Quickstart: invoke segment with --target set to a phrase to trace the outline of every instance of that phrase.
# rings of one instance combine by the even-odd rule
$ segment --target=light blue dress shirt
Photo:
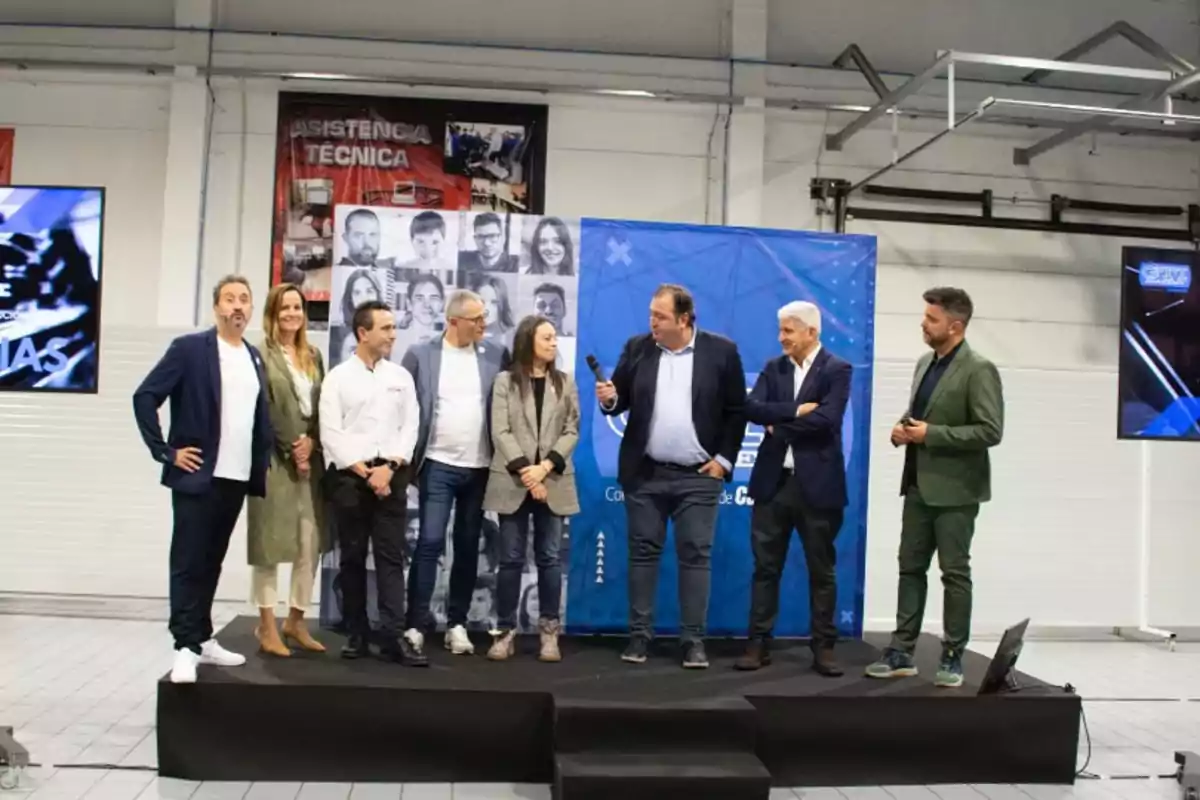
[[[661,345],[656,387],[656,397],[651,420],[646,455],[655,461],[683,466],[700,465],[713,457],[705,451],[698,440],[693,421],[693,375],[695,348],[697,332],[694,328],[692,340],[679,351],[673,351]],[[728,472],[732,467],[724,457],[717,456],[717,460]]]

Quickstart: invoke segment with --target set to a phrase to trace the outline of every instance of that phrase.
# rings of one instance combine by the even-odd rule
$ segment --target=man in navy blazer
[[[828,677],[843,674],[833,655],[837,635],[834,619],[837,594],[835,539],[841,527],[847,498],[841,427],[851,387],[852,366],[820,346],[821,318],[817,305],[799,301],[785,305],[778,313],[782,355],[766,363],[747,401],[747,419],[766,428],[747,490],[754,503],[751,527],[752,549],[755,560],[747,650],[735,667],[752,671],[770,663],[769,642],[778,612],[780,583],[793,529],[798,531],[808,567],[814,670]]]
[[[620,448],[618,478],[624,490],[629,542],[630,641],[621,659],[638,664],[646,662],[653,633],[653,615],[660,561],[669,519],[673,522],[679,571],[680,629],[683,668],[702,669],[708,666],[704,643],[710,589],[711,555],[722,484],[731,480],[745,430],[746,383],[740,355],[732,340],[697,329],[693,296],[682,286],[662,285],[650,303],[651,333],[633,337],[627,342],[610,381],[596,384],[602,411],[609,416],[629,412]]]
[[[176,654],[170,680],[176,683],[195,683],[198,665],[240,666],[246,659],[221,647],[213,637],[211,609],[229,540],[247,495],[264,496],[272,436],[260,353],[242,338],[252,310],[251,288],[243,276],[227,276],[219,281],[213,292],[216,327],[176,338],[132,396],[138,430],[155,460],[163,464],[161,483],[172,490],[173,530],[170,554],[170,630],[174,638]],[[164,441],[158,413],[161,404],[170,400],[170,433]]]

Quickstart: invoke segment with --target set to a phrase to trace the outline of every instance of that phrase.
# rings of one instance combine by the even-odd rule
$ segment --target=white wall
[[[879,236],[879,270],[867,610],[868,626],[889,628],[893,612],[901,456],[886,444],[887,427],[903,405],[913,360],[923,350],[917,331],[921,289],[938,282],[960,285],[972,292],[978,308],[971,341],[1001,366],[1008,400],[1008,437],[995,452],[995,500],[982,513],[975,548],[977,629],[991,631],[1028,614],[1040,625],[1122,626],[1138,621],[1140,535],[1149,531],[1150,622],[1163,626],[1200,625],[1200,600],[1187,587],[1200,546],[1192,542],[1195,504],[1189,491],[1200,452],[1185,445],[1141,445],[1115,442],[1119,241],[1090,238],[851,221],[850,230]],[[56,75],[33,82],[18,73],[0,74],[0,124],[17,126],[14,178],[22,182],[89,182],[108,186],[101,391],[97,399],[0,396],[0,486],[5,486],[5,518],[0,530],[0,591],[165,596],[169,501],[135,432],[128,401],[133,388],[178,329],[157,327],[163,216],[171,90],[167,79]],[[343,89],[549,102],[548,206],[554,213],[692,222],[721,221],[725,117],[712,105],[452,89],[346,85]],[[909,186],[980,190],[1036,201],[1056,192],[1078,197],[1184,204],[1197,201],[1197,161],[1192,146],[1128,139],[1082,140],[1019,169],[1011,166],[1011,148],[1031,133],[982,128],[945,140],[883,181]],[[260,299],[267,287],[277,81],[219,79],[206,190],[201,285],[233,270],[249,276]],[[761,224],[780,228],[829,228],[808,200],[808,180],[815,175],[859,178],[886,161],[892,150],[887,131],[864,131],[838,153],[822,152],[823,134],[846,123],[845,117],[771,111],[767,118]],[[770,51],[790,59],[845,43],[835,26],[808,45],[777,24],[771,29]],[[241,531],[231,547],[220,596],[240,601],[249,588]],[[664,52],[706,56],[713,48],[681,39],[653,46]],[[1045,215],[1045,206],[1008,207],[998,200],[997,213]],[[928,617],[935,628],[941,604],[934,591]],[[902,149],[922,135],[906,123]],[[694,33],[707,38],[722,26],[703,24]],[[1032,55],[1050,56],[1051,36]],[[246,28],[268,24],[257,18],[242,20]],[[886,53],[897,64],[910,56]],[[705,14],[724,13],[710,2]]]
[[[17,183],[80,184],[106,186],[100,393],[95,397],[0,394],[0,477],[5,509],[0,531],[0,591],[165,595],[167,495],[149,490],[157,472],[140,445],[130,410],[131,390],[168,339],[167,332],[153,328],[157,295],[169,93],[162,84],[144,81],[98,83],[83,76],[0,82],[0,125],[17,128],[12,176]]]

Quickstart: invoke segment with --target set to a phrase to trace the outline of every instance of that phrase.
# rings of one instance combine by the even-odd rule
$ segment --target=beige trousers
[[[317,552],[317,535],[310,482],[301,480],[299,546],[297,557],[292,566],[289,597],[289,608],[306,611],[311,603],[318,563]],[[273,566],[254,566],[252,572],[252,600],[259,609],[275,608],[278,602],[277,590],[278,578],[278,567]]]

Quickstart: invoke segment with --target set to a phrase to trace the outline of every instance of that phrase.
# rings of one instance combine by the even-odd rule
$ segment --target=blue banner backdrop
[[[623,418],[606,418],[598,409],[585,356],[593,353],[610,375],[628,337],[648,331],[648,304],[657,285],[672,282],[688,287],[695,296],[699,327],[731,337],[739,345],[749,390],[765,362],[779,354],[777,310],[788,301],[809,299],[823,310],[823,345],[854,365],[852,391],[844,425],[849,501],[838,541],[838,598],[836,622],[842,636],[861,637],[864,586],[876,255],[875,238],[802,232],[584,219],[582,225],[576,374],[582,398],[581,440],[574,457],[583,512],[572,519],[566,619],[570,632],[623,632],[628,630],[626,517],[616,473]],[[748,425],[734,478],[723,495],[714,547],[709,632],[715,635],[745,635],[753,561],[749,543],[750,504],[745,488],[763,432],[758,425]],[[793,539],[784,576],[776,636],[803,636],[809,633],[808,582],[799,539]],[[677,566],[672,538],[665,547],[654,624],[661,635],[678,631]]]

